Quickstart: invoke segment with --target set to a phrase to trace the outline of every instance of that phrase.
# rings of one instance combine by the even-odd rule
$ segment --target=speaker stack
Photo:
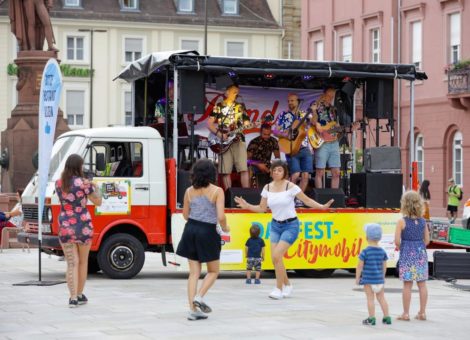
[[[233,187],[226,190],[225,195],[225,206],[228,208],[236,208],[237,206],[235,202],[235,197],[241,197],[245,199],[249,204],[258,205],[261,199],[261,189],[255,188],[247,188]]]
[[[365,114],[366,117],[370,119],[391,119],[393,116],[393,79],[368,79],[366,85]]]
[[[203,114],[205,110],[205,76],[204,72],[200,71],[196,71],[182,70],[180,78],[178,82],[179,92],[184,94],[184,95],[179,96],[179,103],[180,113],[185,114]]]
[[[335,199],[331,207],[334,208],[345,208],[345,194],[342,189],[326,188],[319,189],[315,188],[306,194],[311,198],[318,202],[318,203],[323,204],[327,203],[331,199]]]

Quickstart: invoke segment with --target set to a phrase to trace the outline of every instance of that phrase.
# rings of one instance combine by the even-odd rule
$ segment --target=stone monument
[[[33,165],[33,157],[38,150],[38,130],[39,94],[43,69],[50,58],[57,58],[58,49],[54,46],[55,42],[50,19],[49,12],[53,5],[53,0],[9,0],[9,15],[11,23],[11,30],[18,42],[19,50],[15,63],[18,67],[18,80],[16,88],[18,92],[18,103],[11,113],[11,118],[7,119],[7,129],[1,133],[1,154],[0,163],[2,167],[1,186],[2,192],[13,192],[27,184],[36,170]],[[56,137],[69,129],[63,117],[63,113],[59,110],[56,131]],[[44,40],[47,41],[48,51],[43,50]]]

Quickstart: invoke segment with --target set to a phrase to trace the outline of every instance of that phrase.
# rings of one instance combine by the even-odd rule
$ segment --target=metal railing
[[[456,70],[452,70],[448,71],[448,94],[453,94],[470,93],[470,69],[458,69]]]

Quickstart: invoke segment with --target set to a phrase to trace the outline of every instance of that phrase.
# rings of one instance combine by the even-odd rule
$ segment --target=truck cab
[[[45,252],[60,254],[61,248],[58,237],[58,217],[60,210],[60,203],[55,192],[55,182],[60,176],[67,157],[72,154],[78,154],[84,158],[84,174],[97,182],[104,199],[104,205],[98,208],[90,204],[88,208],[92,217],[94,232],[91,249],[89,268],[91,272],[101,269],[109,276],[115,278],[129,278],[135,276],[142,268],[145,258],[145,251],[163,251],[169,243],[169,236],[167,230],[167,185],[163,145],[163,141],[157,130],[149,127],[111,127],[72,131],[61,135],[54,144],[46,193],[46,206],[43,218],[43,235],[42,246]],[[37,243],[37,218],[38,210],[37,203],[38,183],[36,174],[24,190],[23,201],[26,231],[18,236],[24,241]]]

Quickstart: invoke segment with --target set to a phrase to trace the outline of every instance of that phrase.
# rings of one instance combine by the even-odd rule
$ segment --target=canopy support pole
[[[412,172],[414,161],[415,163],[415,159],[414,142],[415,144],[414,137],[414,94],[415,96],[414,89],[414,81],[410,81],[410,135],[409,156],[410,162],[409,166],[410,178],[410,188],[414,187],[413,186],[413,170]]]

